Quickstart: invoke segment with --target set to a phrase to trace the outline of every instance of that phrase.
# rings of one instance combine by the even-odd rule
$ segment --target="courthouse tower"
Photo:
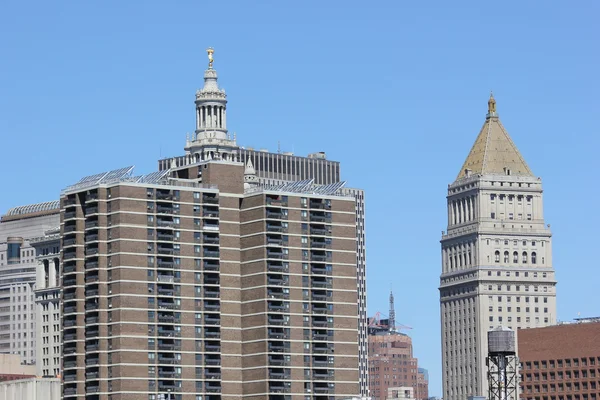
[[[472,396],[487,396],[487,384],[485,360],[487,353],[487,331],[500,325],[515,329],[546,326],[556,323],[556,283],[552,266],[551,233],[543,218],[542,180],[534,175],[499,120],[494,97],[490,96],[486,120],[455,181],[448,186],[448,227],[441,240],[442,256],[442,273],[440,279],[440,298],[444,400],[457,400]]]

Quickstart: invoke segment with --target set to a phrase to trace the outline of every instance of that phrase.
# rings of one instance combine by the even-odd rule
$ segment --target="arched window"
[[[529,261],[528,260],[527,252],[523,252],[522,255],[522,263],[525,264]]]
[[[514,264],[518,263],[518,252],[515,251],[513,254],[513,263],[516,263]]]
[[[508,263],[509,261],[509,253],[510,252],[506,251],[504,253],[504,263]]]
[[[495,251],[495,262],[498,263],[500,262],[500,253],[499,251]]]
[[[536,264],[537,262],[537,256],[536,252],[532,252],[531,257],[531,262],[532,264]]]

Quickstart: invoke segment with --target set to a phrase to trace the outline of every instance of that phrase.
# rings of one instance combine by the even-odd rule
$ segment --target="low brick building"
[[[521,399],[526,400],[596,400],[600,398],[600,318],[593,319],[580,319],[573,323],[563,324],[540,328],[524,329],[518,331],[518,353],[521,364]]]

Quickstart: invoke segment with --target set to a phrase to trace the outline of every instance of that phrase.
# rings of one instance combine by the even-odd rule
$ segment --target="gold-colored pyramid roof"
[[[466,177],[466,170],[469,169],[471,174],[504,174],[534,176],[532,172],[518,150],[500,121],[496,112],[496,103],[492,94],[488,103],[488,114],[485,122],[458,175],[456,180]]]

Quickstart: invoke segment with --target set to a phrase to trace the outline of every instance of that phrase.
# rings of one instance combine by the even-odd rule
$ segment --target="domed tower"
[[[238,157],[238,147],[234,139],[230,138],[227,131],[226,112],[227,97],[224,89],[219,88],[217,73],[213,66],[213,60],[214,48],[207,49],[209,62],[208,67],[204,74],[204,87],[196,92],[195,106],[196,110],[196,129],[192,138],[188,138],[185,149],[187,153],[193,155],[195,161],[218,159],[226,161],[236,161]]]

